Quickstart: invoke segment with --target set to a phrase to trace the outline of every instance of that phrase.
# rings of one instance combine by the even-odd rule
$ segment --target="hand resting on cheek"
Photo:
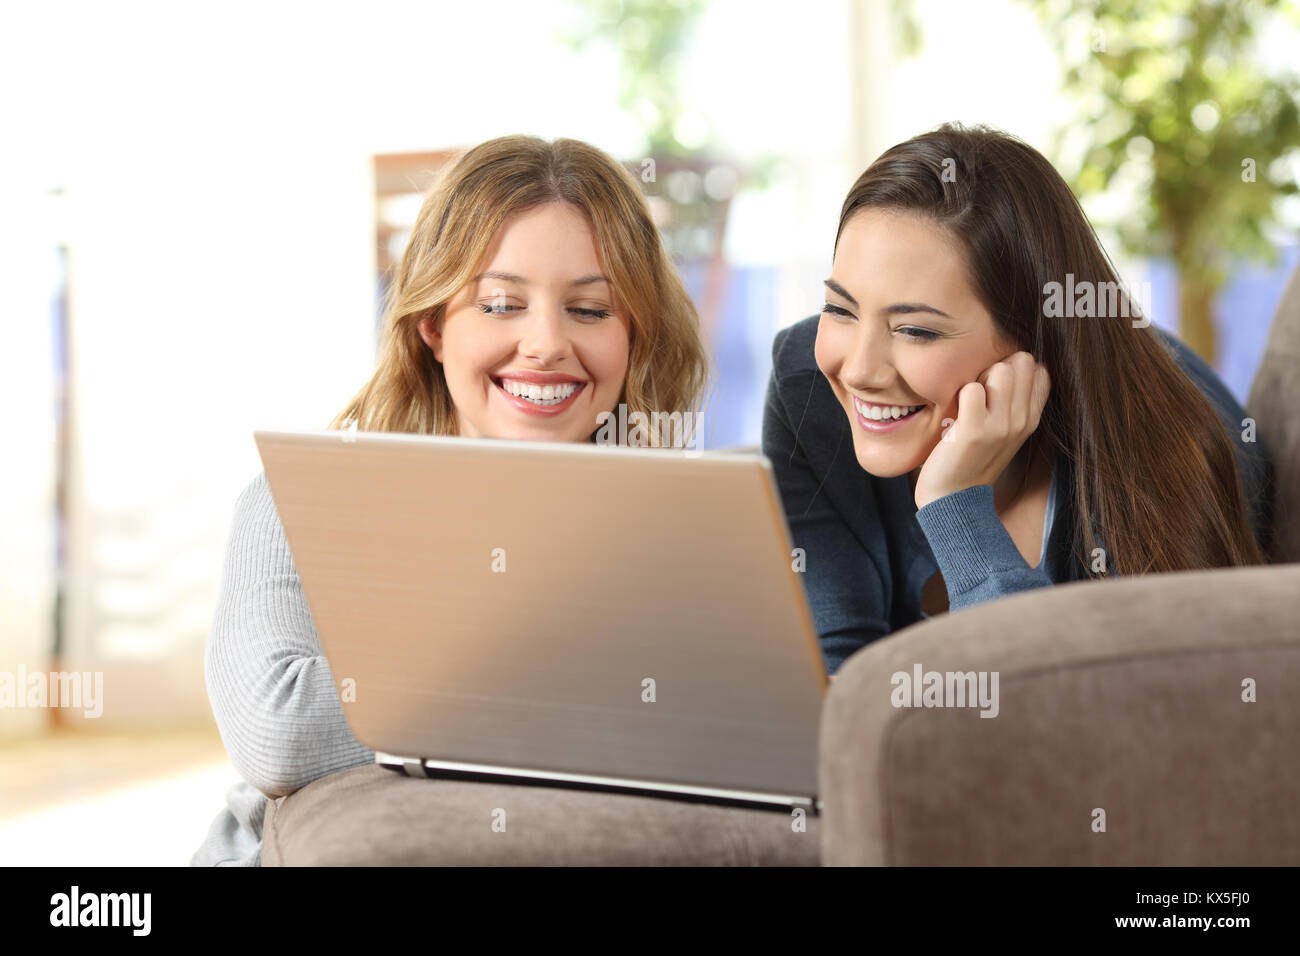
[[[914,496],[918,509],[940,498],[964,489],[985,484],[992,485],[1037,427],[1050,392],[1050,379],[1045,366],[1035,361],[1028,352],[1018,351],[993,365],[959,391],[957,419],[945,427],[943,435],[921,467],[914,490]]]

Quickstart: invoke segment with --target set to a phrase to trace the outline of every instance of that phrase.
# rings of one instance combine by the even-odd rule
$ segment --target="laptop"
[[[817,813],[817,733],[827,678],[770,463],[759,453],[731,453],[327,430],[254,432],[254,437],[314,623],[351,730],[381,764],[414,776],[464,778],[608,790]]]

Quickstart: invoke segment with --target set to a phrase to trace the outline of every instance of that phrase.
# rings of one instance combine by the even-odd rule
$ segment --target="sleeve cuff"
[[[927,539],[951,596],[958,595],[980,585],[997,572],[1021,569],[1028,570],[1028,565],[995,512],[992,485],[978,485],[939,498],[917,511],[916,518]]]

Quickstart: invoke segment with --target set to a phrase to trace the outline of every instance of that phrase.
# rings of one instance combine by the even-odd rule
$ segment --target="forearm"
[[[916,518],[930,545],[948,590],[949,610],[956,610],[1013,593],[1052,585],[1052,581],[1042,568],[1030,568],[994,510],[992,486],[978,485],[937,499],[918,510]]]

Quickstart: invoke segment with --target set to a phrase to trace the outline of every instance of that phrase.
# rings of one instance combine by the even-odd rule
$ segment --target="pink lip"
[[[503,389],[496,379],[492,380],[493,385],[504,398],[514,407],[527,414],[544,417],[557,415],[562,413],[571,407],[577,398],[585,389],[586,383],[570,378],[563,378],[558,380],[564,382],[574,382],[579,385],[572,394],[561,403],[550,406],[538,406],[527,400],[510,394]],[[514,379],[524,379],[523,373],[513,373],[507,377]],[[554,384],[556,380],[546,381],[530,382],[530,384]]]
[[[875,433],[882,433],[891,431],[906,425],[924,411],[924,407],[905,417],[888,421],[867,419],[861,413],[858,409],[856,403],[853,402],[854,414],[858,424],[865,430]]]

